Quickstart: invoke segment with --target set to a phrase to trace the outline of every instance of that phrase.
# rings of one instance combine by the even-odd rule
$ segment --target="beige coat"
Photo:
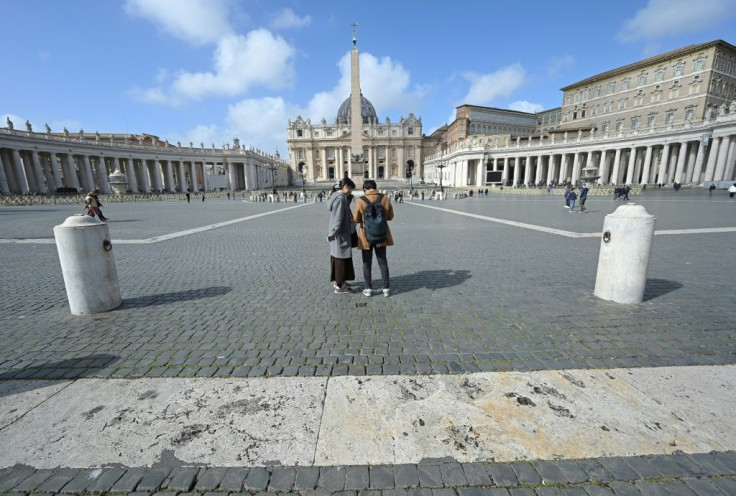
[[[363,224],[363,217],[366,205],[362,199],[357,198],[356,205],[354,212],[354,219],[356,224],[360,224],[358,244],[357,248],[361,250],[366,250],[370,249],[370,245],[367,241]],[[394,212],[388,195],[383,195],[381,204],[386,212],[386,217],[389,222],[394,218]],[[387,226],[387,238],[386,242],[378,244],[378,247],[393,246],[394,242],[391,233],[390,226]],[[379,192],[374,189],[364,191],[364,195],[373,203],[378,197]]]

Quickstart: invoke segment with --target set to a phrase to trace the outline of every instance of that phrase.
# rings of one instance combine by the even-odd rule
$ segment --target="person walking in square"
[[[579,195],[580,203],[580,213],[585,212],[586,208],[585,205],[587,198],[587,197],[589,190],[588,186],[584,183]]]
[[[574,212],[575,204],[578,197],[574,187],[571,187],[569,192],[570,208],[569,212],[571,213]]]
[[[333,284],[334,294],[349,294],[353,291],[347,282],[355,279],[352,257],[351,233],[354,227],[353,219],[348,199],[355,187],[354,181],[346,177],[339,182],[338,190],[333,193],[328,200],[328,208],[330,215],[327,240],[330,244],[330,263],[331,267],[330,280]]]
[[[386,247],[395,245],[387,222],[394,218],[394,213],[389,197],[378,192],[375,180],[368,179],[364,181],[363,190],[364,194],[357,203],[354,214],[354,221],[361,226],[358,233],[358,248],[361,252],[365,285],[363,294],[369,297],[374,294],[372,282],[372,270],[373,252],[375,252],[382,278],[382,291],[384,296],[390,296],[390,288],[389,269],[386,254]]]

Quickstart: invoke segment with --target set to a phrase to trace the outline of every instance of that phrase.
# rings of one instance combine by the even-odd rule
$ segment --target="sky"
[[[343,1],[323,0],[0,0],[3,46],[0,56],[0,127],[8,116],[20,130],[28,119],[41,132],[47,122],[53,131],[116,133],[148,133],[167,141],[221,146],[235,139],[269,153],[286,154],[287,125],[299,115],[318,123],[324,118],[331,124],[350,90],[349,55],[356,21],[363,95],[373,103],[380,121],[414,115],[422,120],[424,135],[453,120],[457,105],[470,104],[534,112],[562,105],[561,88],[591,76],[671,49],[721,39],[736,45],[736,0],[633,0],[594,2],[587,0],[459,0]]]

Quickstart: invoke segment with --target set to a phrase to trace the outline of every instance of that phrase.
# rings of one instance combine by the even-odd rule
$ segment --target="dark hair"
[[[363,182],[363,188],[364,190],[373,189],[377,189],[377,185],[375,181],[376,180],[368,179]]]
[[[351,189],[355,189],[355,183],[349,178],[345,177],[340,180],[339,185],[339,189],[341,189],[346,186],[350,187]]]

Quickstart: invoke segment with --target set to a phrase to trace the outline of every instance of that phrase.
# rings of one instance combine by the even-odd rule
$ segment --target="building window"
[[[643,96],[639,95],[634,100],[634,106],[639,106],[643,105]]]
[[[631,79],[627,78],[622,81],[621,88],[623,90],[628,89],[630,84],[630,80]]]
[[[699,59],[695,61],[694,60],[693,69],[694,71],[703,70],[705,65],[705,60],[703,59]]]
[[[384,159],[385,157],[385,148],[383,147],[379,147],[378,150],[378,158],[380,159]]]
[[[664,76],[664,71],[662,70],[660,70],[655,73],[654,81],[659,81],[663,80]]]
[[[407,127],[407,134],[411,136],[412,135],[414,134],[414,129],[413,127],[409,127],[408,129]]]
[[[303,136],[303,132],[300,128],[298,131],[297,129],[297,137],[301,137]]]
[[[409,147],[407,150],[407,158],[411,159],[412,158],[414,157],[414,149],[413,147]]]
[[[679,64],[677,65],[676,65],[673,72],[673,76],[676,77],[682,76],[684,70],[684,66],[683,64]]]
[[[335,153],[335,149],[333,148],[328,148],[327,147],[326,152],[327,159],[334,160]]]
[[[319,131],[315,131],[314,134],[315,137],[319,137]]]
[[[584,108],[581,112],[581,118],[585,118],[586,116],[586,111]]]
[[[689,94],[691,95],[696,94],[700,92],[700,84],[698,83],[694,83],[696,84],[692,84],[689,89]]]
[[[718,111],[716,106],[714,106],[710,108],[709,114],[710,118],[716,118],[718,114]]]
[[[666,113],[665,122],[666,124],[670,124],[674,121],[674,117],[675,115],[674,111],[669,111]]]
[[[395,130],[392,130],[392,136],[396,136],[397,134],[397,130],[393,129]]]
[[[333,135],[333,131],[327,131],[327,135],[328,137],[332,137]]]
[[[648,118],[648,125],[649,127],[653,127],[656,123],[656,115],[650,115]]]
[[[565,98],[565,104],[567,105],[571,104],[571,99],[570,95],[567,95]]]
[[[575,103],[579,103],[580,99],[580,93],[576,93],[574,97],[574,101]]]
[[[598,110],[599,104],[598,106],[597,104],[592,107],[592,115],[598,115]]]
[[[303,160],[305,155],[304,150],[305,149],[299,149],[298,152],[298,158],[301,160]]]
[[[686,108],[684,119],[686,120],[690,120],[693,118],[694,114],[694,109],[692,108],[688,108],[687,110]]]
[[[604,105],[604,112],[607,113],[611,111],[612,103],[610,102],[606,102]]]
[[[679,88],[674,88],[670,90],[669,95],[669,99],[674,99],[679,97]]]
[[[583,93],[583,100],[586,101],[588,100],[589,96],[589,91],[586,89]]]
[[[632,117],[631,120],[631,127],[632,129],[636,129],[639,128],[640,124],[640,118],[638,117]]]
[[[627,107],[627,98],[626,98],[619,100],[619,104],[618,109],[621,110],[626,109]]]
[[[609,124],[610,123],[606,122],[604,123],[603,123],[601,128],[603,133],[608,132],[609,128]]]
[[[647,76],[645,75],[639,75],[637,79],[637,85],[641,86],[642,85],[646,84]]]
[[[593,97],[599,97],[600,95],[600,86],[599,86],[593,89]]]
[[[611,82],[606,85],[606,93],[608,94],[612,94],[615,90],[615,82]]]
[[[656,103],[660,102],[661,97],[661,93],[660,92],[656,92],[651,95],[650,103]]]
[[[623,128],[623,122],[622,120],[618,120],[616,124],[616,131],[621,131]]]

